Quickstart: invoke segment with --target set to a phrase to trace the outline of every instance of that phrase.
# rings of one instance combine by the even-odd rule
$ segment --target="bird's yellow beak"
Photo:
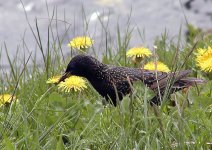
[[[59,80],[58,84],[59,83],[63,81],[67,78],[71,76],[71,73],[69,72],[65,72]]]

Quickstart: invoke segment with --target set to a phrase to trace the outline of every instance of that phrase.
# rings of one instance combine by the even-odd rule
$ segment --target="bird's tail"
[[[206,81],[202,79],[190,77],[186,77],[186,78],[181,79],[175,82],[171,88],[170,93],[168,94],[169,96],[167,97],[171,96],[169,95],[175,92],[178,91],[179,91],[183,89],[185,89],[191,86],[196,86],[194,85],[206,83]],[[161,91],[161,95],[160,97],[158,93],[157,92],[156,96],[153,97],[150,101],[150,105],[160,105],[161,103],[161,99],[162,99],[164,94],[162,94],[166,92],[165,91]]]
[[[190,77],[185,78],[179,80],[183,82],[184,82],[184,83],[192,86],[196,84],[201,84],[206,83],[206,81],[202,79]]]
[[[206,82],[205,80],[197,78],[189,77],[185,77],[187,78],[183,78],[175,82],[172,87],[174,90],[174,91],[178,91],[183,89],[186,88],[191,87],[189,86],[194,86],[198,84],[202,84]]]

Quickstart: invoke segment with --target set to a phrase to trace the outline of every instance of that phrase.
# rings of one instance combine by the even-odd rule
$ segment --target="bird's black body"
[[[194,78],[185,79],[185,77],[191,72],[187,70],[173,73],[158,72],[146,70],[139,68],[133,68],[121,67],[111,66],[104,64],[100,62],[96,59],[90,56],[84,55],[77,55],[72,59],[68,65],[65,73],[63,77],[59,80],[62,81],[70,75],[75,75],[80,76],[85,78],[89,81],[99,94],[103,96],[107,101],[111,100],[116,107],[118,100],[122,100],[125,95],[129,94],[132,90],[132,83],[135,81],[141,81],[155,92],[156,96],[150,101],[150,104],[156,104],[156,105],[160,104],[159,94],[159,90],[162,96],[167,86],[168,80],[174,79],[170,87],[170,93],[180,90],[194,84],[195,83],[202,80]]]

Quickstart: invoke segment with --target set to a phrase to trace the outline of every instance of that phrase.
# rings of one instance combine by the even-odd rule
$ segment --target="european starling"
[[[134,81],[142,81],[144,84],[155,92],[155,96],[150,101],[150,105],[160,105],[160,98],[164,95],[166,88],[170,89],[169,94],[183,89],[193,85],[196,83],[201,83],[205,81],[195,78],[184,78],[192,71],[186,70],[175,72],[168,73],[156,71],[151,71],[140,68],[117,67],[104,64],[100,62],[96,59],[90,56],[86,55],[77,55],[70,61],[64,74],[61,78],[59,82],[63,81],[71,75],[81,76],[87,79],[100,95],[102,95],[107,101],[111,101],[114,106],[116,106],[118,100],[121,101],[124,96],[132,92],[132,85]]]

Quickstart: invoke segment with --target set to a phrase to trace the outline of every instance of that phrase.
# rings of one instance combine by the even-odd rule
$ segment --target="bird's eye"
[[[75,69],[76,68],[74,63],[70,63],[72,64],[69,64],[68,68],[69,66],[69,69]]]
[[[75,67],[73,66],[69,66],[68,69],[70,70],[74,70]]]
[[[74,70],[75,69],[75,65],[71,63],[67,66],[66,72],[69,72]]]

